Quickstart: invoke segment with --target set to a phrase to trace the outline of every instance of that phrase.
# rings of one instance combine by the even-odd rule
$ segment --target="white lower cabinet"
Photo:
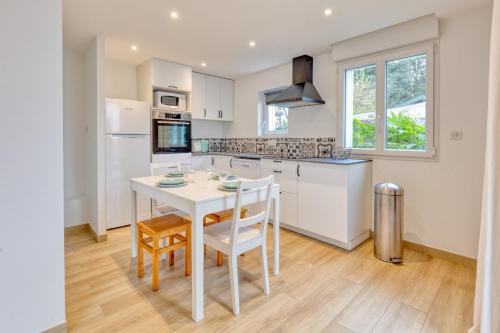
[[[369,237],[369,229],[371,224],[372,214],[371,185],[371,163],[362,163],[347,165],[336,165],[316,163],[299,163],[298,192],[298,228],[302,229],[309,235],[320,239],[346,249],[351,250]]]
[[[214,160],[214,164],[213,165],[216,171],[222,171],[231,172],[232,166],[232,161],[233,157],[229,156],[221,155],[213,155]]]
[[[192,162],[192,169],[196,170],[197,171],[205,171],[211,166],[212,166],[213,161],[213,157],[210,155],[193,155],[191,160]]]

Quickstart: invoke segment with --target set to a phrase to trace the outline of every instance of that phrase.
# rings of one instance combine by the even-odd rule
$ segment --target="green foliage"
[[[370,112],[375,112],[376,96],[376,65],[364,66],[366,67],[358,68],[353,70],[353,114],[360,114]]]
[[[387,106],[388,109],[415,103],[421,101],[425,101],[426,75],[426,55],[420,55],[412,57],[389,61],[387,64]]]
[[[277,117],[275,123],[275,130],[287,130],[288,128],[288,117]]]
[[[355,148],[366,148],[371,149],[375,147],[375,121],[373,120],[368,122],[364,122],[358,119],[354,118],[353,121],[353,131],[352,146]]]
[[[418,124],[414,119],[408,116],[403,112],[396,114],[389,114],[387,120],[387,135],[386,148],[391,149],[414,150],[425,150],[426,142],[426,130],[425,125]],[[375,144],[375,121],[372,120],[365,122],[355,118],[353,121],[353,141],[352,146],[355,148],[374,148]]]
[[[426,146],[426,130],[425,125],[418,124],[414,119],[408,116],[403,112],[396,114],[389,114],[387,120],[387,137],[386,148],[391,149],[418,150],[425,150]]]

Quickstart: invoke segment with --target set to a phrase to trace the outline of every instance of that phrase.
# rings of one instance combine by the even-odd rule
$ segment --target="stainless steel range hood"
[[[272,97],[266,104],[280,106],[290,108],[303,107],[308,106],[325,104],[325,101],[321,97],[312,82],[313,78],[313,58],[307,55],[301,56],[293,59],[293,84],[284,90]]]

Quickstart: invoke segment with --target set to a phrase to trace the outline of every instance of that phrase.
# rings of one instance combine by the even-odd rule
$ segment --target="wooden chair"
[[[266,238],[268,221],[271,204],[271,197],[273,182],[273,176],[268,177],[260,180],[255,180],[241,181],[238,187],[236,198],[234,214],[232,220],[227,221],[211,225],[204,228],[204,241],[206,245],[228,255],[229,259],[229,268],[231,287],[233,314],[238,315],[240,311],[239,306],[239,295],[238,278],[237,259],[239,254],[246,252],[255,248],[260,248],[261,260],[261,270],[264,282],[264,294],[270,294],[266,246]],[[265,187],[267,192],[265,199],[263,200],[265,209],[259,213],[249,217],[243,218],[235,212],[240,212],[241,206],[242,191],[254,191]],[[256,227],[260,222],[260,227]]]
[[[204,217],[204,227],[215,224],[232,219],[233,218],[234,210],[232,209],[229,209],[215,213],[209,214]],[[223,254],[219,251],[217,251],[216,256],[216,266],[223,266]],[[247,215],[248,211],[246,208],[241,208],[240,217],[244,219]],[[205,255],[206,253],[206,244],[205,246]],[[244,256],[244,252],[240,255]]]
[[[147,251],[153,255],[153,265],[152,287],[153,291],[158,290],[158,278],[159,274],[158,267],[159,256],[163,253],[169,253],[169,264],[174,265],[174,251],[182,247],[186,247],[185,256],[185,276],[189,276],[191,272],[191,256],[190,231],[191,233],[190,221],[173,214],[157,217],[137,223],[138,252],[137,267],[137,274],[140,279],[144,274],[143,265],[143,249]],[[160,246],[160,239],[169,239],[168,245]],[[144,239],[144,235],[149,236]],[[182,232],[185,236],[181,235]]]

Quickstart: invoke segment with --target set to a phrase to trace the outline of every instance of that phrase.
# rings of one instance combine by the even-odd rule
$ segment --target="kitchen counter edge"
[[[216,152],[209,152],[205,153],[199,152],[193,152],[191,156],[205,156],[214,155],[231,156],[239,158],[243,158],[263,160],[266,159],[271,160],[275,160],[294,161],[299,162],[318,163],[340,165],[350,165],[362,163],[373,162],[369,159],[347,159],[321,158],[303,158],[295,159],[274,157],[249,154],[232,153]]]

